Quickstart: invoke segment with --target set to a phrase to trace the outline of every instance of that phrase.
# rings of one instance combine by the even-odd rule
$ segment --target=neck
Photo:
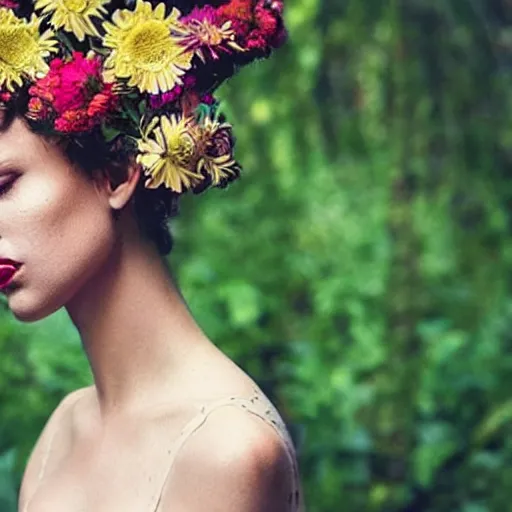
[[[158,393],[165,393],[167,398],[177,386],[178,379],[187,362],[193,362],[193,351],[206,346],[212,346],[195,322],[174,283],[164,261],[153,247],[140,243],[120,248],[117,255],[110,260],[100,273],[91,279],[66,307],[68,314],[78,330],[93,373],[100,406],[103,414],[140,407],[158,399]]]

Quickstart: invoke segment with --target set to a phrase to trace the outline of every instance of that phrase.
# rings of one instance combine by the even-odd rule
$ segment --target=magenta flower
[[[158,109],[169,103],[176,101],[183,93],[185,90],[190,89],[194,87],[197,81],[196,76],[189,74],[184,77],[183,81],[183,85],[177,85],[169,91],[162,94],[156,95],[150,95],[149,99],[151,108]]]
[[[189,51],[194,51],[200,58],[205,63],[208,57],[215,60],[219,58],[221,52],[232,53],[232,49],[239,52],[245,51],[235,42],[236,34],[231,25],[231,20],[221,22],[217,14],[216,9],[211,6],[206,6],[202,8],[195,7],[188,15],[179,20],[186,26],[186,30],[179,33],[180,43]]]
[[[13,9],[17,9],[19,6],[18,2],[13,0],[0,0],[0,8]]]

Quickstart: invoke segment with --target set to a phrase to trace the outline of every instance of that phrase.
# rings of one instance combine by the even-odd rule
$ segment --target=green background
[[[511,184],[512,166],[512,4],[504,0],[290,0],[285,13],[291,40],[270,59],[248,67],[221,88],[220,95],[238,138],[237,157],[245,167],[244,177],[225,191],[217,190],[183,201],[182,214],[172,225],[177,247],[170,258],[187,301],[207,334],[258,382],[279,407],[296,440],[308,512],[375,511],[504,512],[512,509],[512,396]],[[63,311],[37,324],[21,325],[0,307],[0,512],[15,511],[17,490],[26,458],[51,411],[67,392],[90,382],[90,374],[77,337]]]

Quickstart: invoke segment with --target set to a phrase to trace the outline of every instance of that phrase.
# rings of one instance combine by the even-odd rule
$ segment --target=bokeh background
[[[483,512],[512,510],[512,291],[511,286],[512,232],[512,2],[503,0],[289,0],[286,15],[291,40],[273,58],[249,67],[222,87],[220,95],[238,136],[237,156],[246,169],[243,178],[228,189],[184,200],[181,217],[172,224],[177,246],[170,259],[189,304],[206,333],[257,381],[280,408],[296,440],[308,512],[404,511]],[[62,311],[37,324],[21,325],[0,307],[0,512],[13,512],[22,471],[28,455],[49,414],[65,394],[92,381],[77,335]]]

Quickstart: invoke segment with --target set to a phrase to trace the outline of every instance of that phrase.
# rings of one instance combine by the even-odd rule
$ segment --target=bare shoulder
[[[55,435],[59,434],[59,446],[65,444],[65,439],[70,436],[72,415],[72,409],[77,400],[85,394],[89,392],[91,388],[81,388],[70,393],[63,398],[50,416],[43,429],[29,457],[24,473],[20,490],[19,499],[19,510],[23,511],[28,501],[33,494],[43,474],[47,460],[53,445],[52,441]]]
[[[235,407],[223,407],[212,413],[201,427],[189,437],[177,456],[167,488],[164,492],[162,512],[195,512],[204,511],[207,503],[210,512],[283,512],[288,510],[290,494],[293,488],[293,463],[284,442],[274,429],[259,418]]]

